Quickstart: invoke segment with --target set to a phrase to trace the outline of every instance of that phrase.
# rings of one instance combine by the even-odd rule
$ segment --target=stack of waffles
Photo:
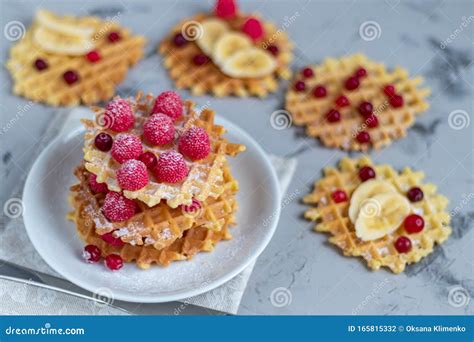
[[[38,10],[32,25],[25,33],[23,38],[12,47],[9,59],[6,65],[12,76],[14,83],[13,92],[37,102],[41,102],[56,106],[73,106],[81,103],[91,104],[110,99],[115,92],[115,86],[125,78],[130,67],[136,63],[143,55],[144,37],[132,35],[128,30],[122,27],[114,20],[103,20],[97,17],[87,17],[59,16],[45,10]]]
[[[214,123],[214,112],[208,108],[198,112],[191,101],[183,102],[177,93],[168,91],[156,97],[139,93],[134,98],[124,99],[116,97],[104,108],[95,108],[95,120],[82,120],[87,129],[84,146],[84,161],[73,171],[79,182],[71,187],[70,200],[73,210],[68,217],[76,223],[78,234],[86,244],[83,255],[88,262],[97,262],[104,256],[107,267],[113,270],[121,268],[124,262],[134,262],[144,270],[154,263],[165,266],[174,261],[189,259],[201,251],[211,251],[219,241],[231,239],[229,228],[234,224],[237,207],[236,194],[238,190],[237,181],[233,178],[227,157],[233,157],[245,150],[245,146],[228,142],[223,136],[225,128]]]
[[[194,94],[199,95],[209,93],[215,96],[253,96],[264,97],[277,90],[279,78],[288,79],[291,74],[289,67],[292,57],[292,45],[285,31],[287,26],[279,28],[255,15],[240,13],[234,0],[217,0],[214,13],[206,13],[198,14],[177,24],[160,44],[159,51],[164,56],[164,64],[169,70],[171,76],[175,81],[176,87],[190,89]]]

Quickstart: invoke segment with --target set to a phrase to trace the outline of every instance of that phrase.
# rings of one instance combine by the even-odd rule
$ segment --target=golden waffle
[[[212,251],[217,243],[222,240],[228,240],[232,238],[227,228],[234,223],[234,217],[232,212],[223,218],[223,227],[219,230],[210,230],[203,226],[194,226],[185,232],[184,235],[165,248],[158,250],[151,246],[136,246],[129,244],[125,244],[122,246],[114,246],[102,240],[96,232],[97,228],[93,219],[91,219],[87,203],[77,196],[73,196],[73,205],[75,210],[68,217],[75,222],[78,234],[85,243],[95,245],[100,248],[103,257],[113,253],[120,255],[125,262],[131,262],[135,261],[140,268],[145,269],[149,268],[151,264],[155,263],[165,267],[174,261],[188,260],[198,253],[204,251],[208,252]]]
[[[204,159],[192,162],[189,167],[189,174],[184,182],[175,184],[159,183],[152,178],[145,187],[137,191],[124,191],[124,195],[131,199],[137,199],[152,207],[164,199],[170,208],[175,208],[182,204],[190,205],[193,197],[201,202],[210,197],[216,198],[223,192],[225,181],[223,177],[226,160],[226,156],[234,156],[244,150],[246,146],[230,143],[221,136],[225,133],[224,127],[214,124],[214,111],[206,108],[198,115],[194,109],[194,104],[190,101],[186,101],[183,115],[175,123],[178,134],[193,125],[200,126],[206,129],[211,141],[211,153]],[[94,138],[101,131],[105,131],[113,137],[118,134],[104,127],[103,121],[108,121],[104,116],[104,109],[96,109],[97,121],[83,120],[88,130],[85,136],[84,158],[86,162],[85,166],[88,171],[97,175],[97,182],[106,182],[110,190],[120,192],[121,190],[116,179],[115,172],[120,166],[111,156],[110,152],[102,152],[94,147]],[[129,99],[135,114],[135,128],[130,131],[141,136],[143,124],[151,112],[155,98],[151,95],[144,96],[139,92],[135,99]],[[144,150],[150,151],[157,155],[175,146],[152,146],[143,141]]]
[[[13,93],[22,96],[37,102],[42,102],[55,106],[71,106],[81,104],[93,104],[111,98],[115,92],[115,86],[125,78],[130,66],[136,63],[143,56],[144,36],[133,36],[127,29],[120,27],[117,23],[109,21],[102,21],[96,17],[83,17],[81,18],[70,18],[71,21],[92,25],[97,28],[93,38],[95,45],[91,50],[95,50],[100,53],[101,59],[93,63],[89,62],[85,56],[73,56],[46,52],[34,42],[33,35],[36,23],[29,29],[21,40],[11,48],[10,57],[6,65],[12,76],[14,82]],[[79,76],[79,80],[70,86],[63,80],[63,73],[68,70],[74,70]],[[33,63],[39,58],[45,60],[48,65],[47,69],[38,72]],[[107,38],[108,32],[117,31],[121,37],[120,41],[110,43]]]
[[[265,35],[261,41],[262,47],[270,43],[277,45],[280,52],[276,57],[277,67],[273,74],[260,78],[232,78],[224,74],[212,61],[200,66],[195,66],[192,60],[195,55],[202,53],[195,41],[190,41],[184,46],[178,48],[173,43],[174,35],[182,31],[183,27],[193,22],[200,22],[214,16],[207,14],[200,14],[182,21],[174,27],[171,32],[160,44],[159,51],[164,57],[164,66],[169,69],[170,75],[174,80],[177,88],[184,89],[190,89],[194,95],[201,95],[208,93],[221,97],[234,95],[242,97],[247,96],[253,96],[264,97],[278,89],[278,78],[288,79],[291,74],[289,67],[292,57],[292,45],[285,32],[269,22],[261,21],[264,27]],[[240,14],[233,19],[226,20],[230,28],[239,31],[248,16]]]
[[[112,232],[124,242],[131,245],[138,246],[145,245],[160,250],[171,245],[174,241],[182,237],[186,230],[198,226],[214,231],[220,231],[227,217],[236,211],[237,203],[234,196],[238,188],[236,180],[232,177],[226,164],[224,170],[224,183],[222,196],[215,198],[210,198],[193,211],[187,212],[181,208],[172,209],[162,202],[151,208],[137,200],[139,211],[130,219],[123,222],[109,222],[102,213],[101,208],[106,194],[94,194],[90,191],[88,180],[89,174],[82,165],[75,170],[75,174],[81,183],[71,186],[71,201],[77,210],[78,206],[82,206],[82,210],[86,213],[89,221],[93,222],[96,234],[101,235]]]
[[[300,126],[306,126],[306,133],[310,136],[320,139],[324,145],[345,150],[367,150],[371,147],[376,149],[389,145],[391,141],[405,136],[407,129],[413,125],[415,116],[428,109],[428,104],[424,99],[431,93],[429,88],[418,88],[423,81],[422,77],[409,78],[406,70],[396,66],[392,71],[388,71],[383,64],[369,60],[365,55],[357,54],[337,59],[328,58],[320,65],[311,66],[314,72],[314,76],[310,78],[305,78],[306,90],[298,93],[291,84],[286,96],[286,109],[291,113],[293,124]],[[379,123],[378,127],[369,128],[364,117],[358,111],[357,106],[364,101],[372,102]],[[361,80],[360,86],[355,90],[349,91],[345,89],[344,82],[359,66],[367,69],[367,76]],[[398,93],[404,97],[404,105],[398,109],[392,107],[383,91],[384,86],[390,84],[394,85]],[[332,107],[340,112],[341,120],[333,123],[327,121],[326,115]],[[316,85],[324,85],[327,90],[327,96],[323,98],[317,98],[313,96],[312,91]],[[371,138],[371,144],[361,144],[356,139],[357,134],[362,131],[367,131]],[[337,108],[334,100],[340,95],[344,95],[350,100],[350,106]]]
[[[407,264],[415,263],[432,252],[435,243],[442,244],[452,232],[449,226],[450,215],[445,211],[448,201],[445,197],[436,193],[436,186],[432,184],[423,184],[424,172],[413,172],[410,168],[405,168],[402,172],[398,172],[388,165],[373,165],[369,158],[363,157],[357,160],[345,158],[341,160],[339,168],[325,168],[324,177],[315,183],[313,192],[304,198],[304,202],[316,206],[306,211],[305,217],[316,222],[315,231],[331,233],[329,241],[342,249],[344,256],[362,256],[367,262],[370,269],[377,270],[383,266],[388,268],[395,273],[401,273]],[[424,199],[419,202],[411,203],[413,212],[419,212],[425,220],[425,228],[419,233],[407,235],[412,242],[412,251],[400,255],[394,247],[394,242],[400,235],[406,235],[402,227],[390,234],[376,240],[364,242],[356,237],[354,226],[348,216],[349,201],[335,203],[331,197],[331,193],[337,189],[343,189],[350,196],[355,189],[361,182],[358,176],[359,167],[370,165],[376,170],[377,179],[382,179],[392,183],[403,196],[413,186],[419,186],[424,191]]]

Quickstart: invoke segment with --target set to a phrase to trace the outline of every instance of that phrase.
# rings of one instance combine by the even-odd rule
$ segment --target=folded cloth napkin
[[[6,225],[4,230],[0,232],[0,260],[4,260],[48,274],[61,277],[45,263],[36,251],[28,238],[22,218],[18,217],[9,221]],[[215,289],[203,294],[183,300],[186,305],[191,304],[226,313],[236,314],[238,310],[243,294],[253,269],[255,261],[243,271],[231,280]],[[31,295],[27,293],[21,296],[11,297],[18,291],[9,291],[8,288],[15,288],[15,284],[10,280],[0,280],[0,296],[3,305],[0,309],[0,314],[18,313],[45,314],[48,309],[37,305],[30,301],[18,301],[13,298],[25,298]],[[88,117],[92,115],[88,109],[79,107],[72,110],[67,114],[60,110],[53,118],[45,133],[39,146],[43,147],[53,138],[63,133],[68,132],[80,125],[80,118]],[[84,298],[78,298],[67,294],[61,293],[55,295],[54,306],[50,306],[50,314],[97,314],[97,308],[95,304],[83,305]],[[270,156],[271,161],[277,173],[282,192],[285,193],[296,168],[296,160]],[[35,298],[50,298],[52,290],[34,286],[24,283],[21,287],[37,294]],[[9,198],[20,198],[25,179],[19,182],[20,186]],[[124,312],[111,308],[106,308],[112,314]],[[23,305],[34,305],[31,309],[19,307]],[[140,308],[134,310],[135,314],[140,314]],[[5,303],[11,303],[10,307]]]

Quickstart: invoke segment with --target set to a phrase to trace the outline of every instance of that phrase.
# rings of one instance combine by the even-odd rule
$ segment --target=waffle
[[[93,35],[94,46],[92,50],[99,51],[101,58],[98,62],[90,63],[84,55],[76,56],[46,52],[34,42],[33,35],[37,24],[34,23],[19,42],[12,47],[6,66],[10,72],[14,81],[13,94],[23,96],[36,102],[41,102],[55,106],[73,106],[82,103],[89,105],[111,98],[115,91],[115,86],[125,78],[130,66],[136,63],[143,55],[144,37],[134,36],[127,30],[121,27],[117,23],[110,21],[102,21],[96,17],[84,17],[80,18],[69,18],[75,22],[86,23],[95,27],[97,32]],[[70,86],[63,80],[63,73],[68,70],[74,70],[79,76],[79,80]],[[44,60],[48,63],[48,68],[40,72],[35,68],[34,63],[39,58]],[[121,35],[121,41],[110,43],[107,38],[108,33],[114,31]]]
[[[392,71],[388,71],[383,64],[377,63],[360,54],[356,54],[338,59],[327,59],[320,65],[311,66],[314,72],[314,77],[304,79],[307,91],[297,92],[292,85],[286,95],[286,109],[291,113],[293,124],[300,126],[306,126],[307,135],[320,139],[323,144],[329,147],[347,150],[356,150],[367,151],[370,147],[377,149],[389,145],[391,141],[405,136],[407,129],[413,125],[415,117],[428,109],[428,103],[424,100],[430,93],[430,89],[419,87],[423,81],[422,77],[409,78],[406,70],[396,66]],[[368,127],[366,120],[358,111],[357,106],[364,101],[368,101],[373,104],[374,112],[378,119],[379,125],[373,128]],[[361,80],[360,87],[350,92],[344,88],[344,82],[359,66],[367,69],[367,76]],[[384,85],[393,84],[398,92],[404,99],[404,106],[394,109],[389,103],[388,98],[383,91]],[[340,121],[332,123],[327,121],[326,115],[331,108],[337,109],[340,113],[341,117]],[[327,90],[327,96],[323,98],[317,98],[311,93],[315,85],[324,85]],[[350,100],[350,106],[337,108],[334,100],[340,95],[344,95]],[[355,137],[362,131],[366,131],[370,134],[371,144],[359,143]]]
[[[101,239],[97,232],[97,228],[95,223],[88,208],[89,204],[80,197],[81,196],[71,196],[74,210],[68,217],[75,222],[78,234],[85,243],[95,245],[100,248],[103,256],[111,254],[119,254],[125,262],[131,262],[135,261],[140,268],[145,269],[149,268],[151,264],[155,263],[162,266],[168,266],[172,261],[188,260],[198,253],[204,251],[208,252],[212,251],[217,243],[222,240],[230,240],[231,236],[228,229],[234,222],[233,212],[228,214],[223,218],[222,228],[219,230],[211,230],[203,226],[194,225],[191,229],[187,230],[182,237],[176,240],[170,245],[162,249],[158,250],[151,246],[138,246],[129,244],[125,244],[121,246],[114,246]]]
[[[435,244],[440,244],[446,240],[452,232],[449,226],[450,215],[445,211],[448,201],[445,197],[436,193],[436,186],[432,184],[423,184],[424,173],[405,168],[402,172],[398,172],[388,165],[373,165],[369,158],[363,157],[359,159],[342,159],[338,169],[328,167],[324,171],[324,177],[315,183],[313,192],[304,198],[304,202],[316,206],[306,211],[305,216],[308,220],[317,221],[314,231],[330,233],[329,241],[342,249],[344,256],[362,256],[372,270],[377,270],[381,267],[388,267],[392,272],[397,273],[403,272],[407,264],[415,263],[432,252]],[[342,189],[350,196],[354,190],[360,183],[358,175],[358,168],[369,164],[375,169],[378,179],[383,179],[392,183],[401,194],[405,195],[408,189],[414,186],[420,186],[424,193],[424,199],[419,202],[411,203],[413,212],[418,213],[423,216],[426,225],[421,233],[407,235],[412,242],[413,249],[409,252],[400,255],[394,247],[394,241],[400,236],[406,234],[401,226],[393,233],[376,240],[364,242],[356,237],[355,229],[348,216],[349,201],[335,203],[331,197],[331,193],[336,189]]]
[[[89,188],[88,181],[89,174],[81,164],[74,172],[80,183],[71,187],[71,202],[77,211],[79,205],[87,216],[87,220],[94,225],[96,234],[101,235],[111,232],[125,243],[135,246],[149,246],[155,249],[160,250],[173,244],[175,240],[182,237],[186,230],[199,226],[216,232],[220,231],[226,219],[236,211],[237,204],[234,196],[238,189],[237,181],[231,177],[230,171],[226,165],[224,169],[224,183],[222,196],[215,198],[210,198],[201,204],[200,208],[189,212],[181,208],[172,209],[162,202],[151,208],[137,200],[139,211],[130,219],[123,222],[109,222],[101,212],[101,207],[105,198],[104,193],[93,194]]]
[[[184,182],[175,184],[159,183],[152,178],[145,187],[137,191],[124,191],[124,195],[131,199],[137,199],[152,207],[164,199],[170,208],[176,208],[180,205],[190,205],[193,198],[203,202],[209,197],[216,198],[223,192],[225,183],[223,175],[227,156],[234,156],[245,150],[245,146],[230,143],[221,136],[225,133],[224,127],[214,124],[214,111],[204,108],[198,116],[191,101],[186,101],[183,116],[175,122],[178,133],[183,132],[192,125],[200,126],[206,129],[209,135],[211,143],[211,154],[204,159],[190,163],[188,176]],[[113,137],[118,134],[108,129],[103,122],[108,120],[104,116],[104,109],[95,108],[97,121],[83,120],[88,131],[85,135],[84,158],[86,162],[85,166],[88,171],[97,175],[97,181],[107,183],[109,190],[119,192],[121,191],[114,172],[121,166],[111,157],[110,152],[102,152],[94,147],[94,137],[101,131],[105,131]],[[151,95],[144,96],[139,92],[134,99],[129,99],[135,113],[135,128],[131,131],[141,136],[143,124],[151,111],[155,98]],[[144,150],[150,151],[157,155],[175,146],[150,146],[143,141]]]
[[[174,80],[177,88],[184,89],[190,89],[194,95],[201,95],[208,93],[218,97],[223,97],[232,95],[241,97],[250,96],[264,97],[278,89],[278,78],[288,79],[291,74],[289,67],[292,57],[292,45],[285,32],[269,22],[262,21],[265,31],[265,35],[262,39],[262,47],[269,42],[274,42],[279,48],[280,53],[275,57],[277,61],[277,68],[273,74],[260,78],[232,78],[224,74],[212,61],[200,66],[195,66],[192,60],[195,55],[202,53],[197,44],[193,41],[179,48],[174,45],[172,40],[174,35],[191,23],[200,22],[213,16],[209,14],[199,14],[181,22],[173,28],[171,32],[161,43],[158,51],[163,55],[165,67],[169,69],[170,75]],[[247,16],[240,14],[227,22],[231,28],[239,31]]]

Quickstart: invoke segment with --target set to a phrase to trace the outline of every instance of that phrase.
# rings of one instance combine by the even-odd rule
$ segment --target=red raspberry
[[[117,254],[109,254],[105,259],[105,263],[108,268],[113,271],[121,269],[123,266],[123,260],[121,256]]]
[[[182,115],[183,111],[183,105],[182,100],[178,93],[171,91],[167,91],[162,93],[158,96],[156,100],[151,114],[160,113],[164,114],[170,117],[174,121]]]
[[[263,37],[264,33],[264,29],[260,21],[253,17],[249,17],[245,22],[242,28],[242,31],[255,41],[256,41]]]
[[[99,261],[101,257],[101,251],[97,246],[93,245],[86,245],[84,248],[82,256],[86,261],[88,263],[95,263]]]
[[[234,17],[237,12],[237,7],[234,0],[217,0],[215,8],[215,12],[216,16],[220,17],[225,19]]]
[[[109,42],[114,43],[121,40],[121,37],[119,33],[114,31],[115,32],[111,32],[108,34],[108,38]]]
[[[182,155],[175,151],[168,151],[161,154],[158,159],[157,164],[153,171],[155,177],[159,182],[176,183],[181,181],[187,176],[188,172],[188,168]]]
[[[132,200],[125,197],[120,193],[111,191],[107,193],[102,209],[103,213],[107,219],[113,222],[118,222],[125,221],[129,219],[135,215],[136,207],[136,203]]]
[[[141,141],[139,137],[133,134],[123,133],[117,135],[115,140],[112,145],[111,154],[112,156],[117,162],[122,163],[130,159],[135,159],[139,157],[142,152],[142,146]]]
[[[113,233],[114,232],[110,232],[100,236],[102,240],[106,242],[111,245],[115,246],[120,247],[124,245],[124,243],[121,239],[114,236]]]
[[[340,96],[336,98],[335,102],[338,107],[344,107],[349,105],[350,103],[349,99],[345,96],[341,95]]]
[[[86,55],[87,60],[92,63],[94,63],[100,60],[101,58],[100,54],[96,51],[95,50],[88,52]]]
[[[149,183],[148,174],[146,165],[142,161],[131,159],[126,161],[121,165],[120,169],[116,171],[117,180],[120,186],[124,190],[135,191],[140,189],[144,187]]]
[[[175,131],[172,119],[168,116],[163,114],[158,113],[154,114],[148,118],[144,125],[144,136],[146,140],[150,143],[154,145],[164,145],[168,144],[172,142],[174,138],[174,133]]]
[[[331,196],[335,203],[339,203],[347,201],[347,194],[342,190],[335,190],[331,195]]]
[[[99,193],[107,193],[108,191],[108,189],[106,183],[98,183],[96,179],[97,179],[97,176],[96,175],[91,173],[89,177],[89,185],[92,192],[96,194]]]
[[[179,140],[178,149],[180,153],[189,158],[193,160],[199,160],[204,158],[208,156],[211,148],[210,143],[209,137],[205,129],[201,127],[193,126],[186,131]]]
[[[108,103],[105,109],[105,120],[107,124],[108,128],[116,132],[122,132],[127,131],[133,127],[134,121],[134,115],[132,109],[130,105],[126,100],[119,98],[113,100]]]
[[[157,159],[155,155],[151,152],[144,152],[146,153],[142,153],[139,157],[138,160],[142,161],[147,167],[147,168],[151,170],[155,167],[157,163]]]

